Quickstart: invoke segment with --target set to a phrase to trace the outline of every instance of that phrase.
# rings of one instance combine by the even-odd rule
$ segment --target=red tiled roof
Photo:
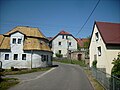
[[[96,22],[97,27],[103,39],[106,44],[120,44],[120,23],[115,23],[101,22]]]
[[[70,34],[70,33],[63,30],[60,32],[58,33],[64,35]]]
[[[73,35],[68,32],[67,32],[63,30],[61,31],[54,37],[49,41],[51,41],[55,39],[58,35],[70,35],[74,37],[76,39]]]
[[[79,39],[81,38],[76,38],[79,46],[82,47],[84,47],[84,43],[87,42],[89,42],[89,39],[85,38]]]

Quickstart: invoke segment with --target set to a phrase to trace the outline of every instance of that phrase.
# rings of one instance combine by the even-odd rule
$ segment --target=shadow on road
[[[53,65],[50,67],[58,67],[60,65]]]

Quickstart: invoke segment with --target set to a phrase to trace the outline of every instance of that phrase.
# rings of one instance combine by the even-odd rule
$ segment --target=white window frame
[[[13,60],[18,60],[18,54],[14,54],[13,56]],[[17,57],[14,56],[17,55]]]
[[[101,56],[101,46],[99,46],[98,49],[98,56]]]
[[[26,60],[26,54],[22,54],[22,60]],[[25,56],[24,57],[24,55],[25,55]]]
[[[17,39],[15,38],[12,39],[12,44],[16,44]],[[15,40],[15,41],[14,42],[14,40]]]
[[[9,60],[9,54],[5,54],[5,60]],[[7,55],[8,55],[8,56],[7,57]]]
[[[95,34],[95,38],[97,42],[99,39],[99,35],[97,31]]]
[[[18,38],[18,44],[21,44],[22,43],[22,39],[20,38]],[[20,43],[19,41],[20,39]]]

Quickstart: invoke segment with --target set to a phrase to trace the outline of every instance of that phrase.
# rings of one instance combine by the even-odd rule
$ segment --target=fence
[[[95,68],[91,68],[92,72],[92,74],[101,85],[107,90],[120,90],[120,79],[114,76],[108,74],[100,70]]]

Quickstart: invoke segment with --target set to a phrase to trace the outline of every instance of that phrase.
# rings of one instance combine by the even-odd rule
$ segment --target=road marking
[[[38,79],[42,77],[48,73],[55,69],[56,68],[53,68],[40,75],[35,78],[26,80],[23,80],[21,83],[30,81]]]

